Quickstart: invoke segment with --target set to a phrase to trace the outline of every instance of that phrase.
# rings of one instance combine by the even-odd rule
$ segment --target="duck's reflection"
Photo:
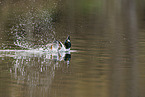
[[[51,54],[51,57],[48,58],[50,58],[57,61],[63,61],[67,62],[68,66],[71,59],[71,55],[70,52],[60,52],[57,54]]]
[[[67,52],[65,55],[64,59],[67,63],[68,65],[71,59],[71,55],[70,52]]]
[[[52,53],[40,52],[42,53],[34,52],[27,52],[23,51],[21,52],[6,52],[2,54],[1,52],[1,54],[5,61],[6,60],[7,60],[9,57],[11,61],[12,59],[12,64],[10,70],[11,75],[12,73],[12,78],[15,78],[18,84],[26,84],[32,86],[37,86],[39,85],[44,86],[42,85],[49,87],[52,82],[52,78],[53,79],[55,75],[55,71],[59,69],[57,68],[68,68],[71,57],[71,56],[70,52],[66,52]]]

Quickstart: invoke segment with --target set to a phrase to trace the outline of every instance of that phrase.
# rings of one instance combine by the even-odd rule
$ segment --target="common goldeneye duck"
[[[65,42],[65,48],[68,50],[70,50],[71,44],[70,40],[70,36],[68,36]]]
[[[69,51],[71,46],[70,37],[69,35],[65,41],[64,45],[62,44],[63,43],[57,40],[53,41],[53,43],[49,44],[46,45],[49,50],[52,51],[56,52],[59,51]]]

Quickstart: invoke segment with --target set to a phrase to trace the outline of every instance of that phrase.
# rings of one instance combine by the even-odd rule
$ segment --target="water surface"
[[[3,97],[89,97],[144,97],[145,83],[145,52],[144,7],[144,0],[139,1],[135,0],[124,0],[118,1],[96,0],[98,1],[90,0],[79,1],[75,0],[47,0],[29,0],[29,2],[23,1],[12,1],[8,0],[6,1],[2,0],[0,3],[0,50],[0,96]],[[63,42],[69,34],[71,36],[72,52],[68,53],[53,53],[41,51],[35,51],[34,49],[40,48],[56,39],[57,39]]]

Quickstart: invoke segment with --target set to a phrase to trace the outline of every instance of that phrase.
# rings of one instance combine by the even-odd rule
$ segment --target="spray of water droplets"
[[[48,11],[31,11],[29,12],[24,14],[18,17],[19,21],[19,23],[18,23],[11,28],[11,33],[15,36],[15,40],[14,44],[22,48],[29,49],[34,49],[39,48],[48,43],[52,42],[54,39],[55,32],[54,29],[52,21],[53,20],[51,16],[51,13]]]

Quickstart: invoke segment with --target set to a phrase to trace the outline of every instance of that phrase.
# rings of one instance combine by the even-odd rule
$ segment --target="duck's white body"
[[[70,49],[66,49],[64,45],[60,42],[58,43],[50,43],[46,45],[46,47],[49,51],[54,52],[67,51],[71,50]],[[61,47],[60,45],[61,43]]]
[[[68,36],[65,42],[65,44],[62,44],[62,42],[56,40],[52,43],[47,44],[46,47],[50,52],[59,52],[70,51],[71,44],[70,40],[70,36]]]

